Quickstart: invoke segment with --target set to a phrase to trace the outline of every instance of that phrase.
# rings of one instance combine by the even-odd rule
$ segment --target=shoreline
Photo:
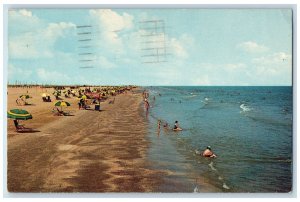
[[[40,99],[39,90],[29,89],[32,96],[32,101],[35,105],[21,107],[31,112],[34,118],[23,123],[38,130],[34,133],[14,133],[11,119],[8,119],[7,144],[7,187],[9,192],[102,192],[154,192],[161,182],[160,177],[161,171],[150,169],[149,164],[146,160],[146,152],[148,148],[146,121],[139,113],[142,99],[140,94],[129,92],[115,96],[115,104],[101,103],[101,111],[85,110],[77,110],[76,100],[70,100],[71,104],[70,110],[74,110],[74,116],[67,116],[53,117],[48,108],[55,103],[43,103]],[[12,100],[14,96],[24,89],[18,91],[8,88],[8,109],[18,108]]]

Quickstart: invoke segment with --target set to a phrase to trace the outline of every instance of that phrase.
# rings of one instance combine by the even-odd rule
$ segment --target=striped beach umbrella
[[[7,113],[7,117],[10,118],[18,120],[25,120],[32,119],[32,116],[28,111],[20,109],[11,109],[13,110],[9,110]]]
[[[59,101],[55,103],[55,106],[61,106],[59,107],[68,106],[72,105],[68,102],[64,101]]]

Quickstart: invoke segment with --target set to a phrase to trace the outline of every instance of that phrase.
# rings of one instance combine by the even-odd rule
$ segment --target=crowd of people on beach
[[[176,131],[180,131],[184,130],[179,126],[179,122],[177,119],[174,123],[174,126],[171,128],[169,128],[169,126],[168,122],[164,121],[163,121],[160,119],[158,119],[157,122],[157,135],[159,136],[162,123],[165,130],[172,130],[176,132]],[[146,112],[146,116],[148,116],[150,107],[151,107],[149,101],[149,92],[146,90],[144,90],[142,94],[144,103],[144,107]],[[218,156],[212,151],[211,146],[207,146],[200,154],[204,157],[216,158]],[[153,96],[153,102],[157,99],[155,98],[157,97]],[[174,101],[174,98],[171,98],[171,101]],[[159,92],[159,96],[163,96],[160,94]],[[181,101],[180,102],[181,104]]]
[[[109,99],[109,104],[114,104],[116,95],[124,93],[126,94],[128,90],[129,91],[133,90],[137,86],[107,86],[95,87],[91,87],[69,86],[71,87],[60,86],[42,87],[36,86],[36,88],[42,88],[44,92],[41,95],[43,102],[52,102],[50,94],[52,91],[52,94],[55,98],[56,102],[52,111],[53,115],[58,116],[72,116],[70,111],[65,111],[62,106],[71,106],[66,100],[70,98],[78,99],[78,110],[85,109],[92,109],[91,106],[94,105],[95,107],[95,111],[100,111],[100,103]],[[29,94],[27,89],[26,94],[24,94],[19,96],[16,100],[16,104],[19,106],[30,105],[27,99],[32,98]],[[23,131],[24,127],[19,124],[19,120],[15,118],[14,123],[17,132]],[[27,86],[21,86],[21,88],[32,88]],[[113,99],[109,98],[113,97]],[[64,96],[64,98],[61,97]]]

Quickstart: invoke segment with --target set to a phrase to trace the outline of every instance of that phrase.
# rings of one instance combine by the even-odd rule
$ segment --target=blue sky
[[[133,84],[138,85],[292,85],[292,13],[290,9],[111,9],[13,9],[8,11],[8,82],[13,83],[19,81],[29,83],[115,85]],[[154,29],[156,21],[158,32],[148,31]],[[83,25],[91,25],[87,28],[76,28]],[[87,35],[77,34],[83,32],[92,32]],[[83,66],[88,66],[94,68],[79,68]],[[88,38],[92,41],[80,41]],[[79,48],[87,45],[89,48]],[[157,41],[152,44],[148,41]],[[92,53],[87,55],[83,53]]]

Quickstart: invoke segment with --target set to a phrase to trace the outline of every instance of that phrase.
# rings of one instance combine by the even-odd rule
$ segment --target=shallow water
[[[148,116],[149,124],[149,137],[151,144],[148,154],[148,158],[154,167],[168,172],[157,192],[191,192],[195,191],[203,192],[207,191],[236,192],[291,192],[292,180],[292,99],[292,87],[149,87],[151,108]],[[166,131],[162,128],[158,136],[157,132],[157,119],[168,122],[171,128],[177,119],[184,130],[180,132]],[[203,151],[209,144],[219,157],[215,159],[207,159],[199,156],[196,151]]]

